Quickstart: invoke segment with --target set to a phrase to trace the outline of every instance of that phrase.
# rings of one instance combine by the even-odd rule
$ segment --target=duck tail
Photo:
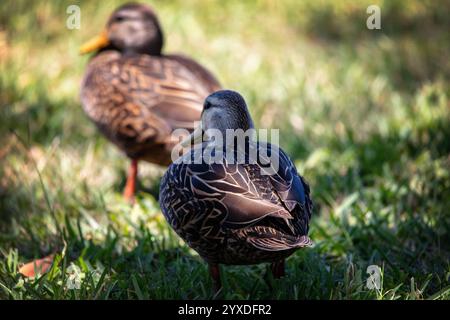
[[[297,248],[307,247],[313,244],[311,240],[307,235],[295,236],[289,235],[279,231],[273,228],[264,226],[254,226],[239,230],[239,237],[244,238],[249,243],[255,247],[261,250],[268,251],[282,251]]]

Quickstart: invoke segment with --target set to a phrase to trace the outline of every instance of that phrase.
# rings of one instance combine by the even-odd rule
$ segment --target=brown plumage
[[[130,198],[134,197],[135,180],[137,173],[137,161],[143,160],[160,165],[168,165],[171,161],[171,151],[176,142],[171,139],[171,132],[178,128],[193,129],[194,122],[200,119],[203,101],[208,94],[220,88],[219,83],[209,71],[190,58],[180,55],[166,55],[162,53],[163,37],[156,14],[147,6],[139,4],[127,4],[117,9],[109,19],[104,32],[81,48],[81,53],[96,51],[88,66],[81,86],[81,101],[87,115],[107,138],[121,149],[132,161],[125,191],[125,197]]]
[[[163,214],[176,233],[208,263],[216,291],[220,286],[220,273],[217,264],[228,264],[235,265],[271,262],[274,277],[284,276],[284,260],[297,250],[311,245],[308,233],[312,210],[312,204],[309,187],[304,178],[299,175],[292,161],[282,149],[269,143],[247,140],[232,149],[221,146],[215,134],[213,138],[207,139],[169,166],[160,186],[160,203]],[[229,130],[253,129],[253,123],[244,100],[236,91],[222,90],[212,94],[206,99],[202,116],[201,130],[195,130],[191,138],[196,142],[203,133],[207,138],[209,129],[221,132],[224,140]],[[252,160],[250,150],[256,150],[259,156],[257,162]],[[212,163],[204,158],[196,158],[196,155],[211,155]],[[239,159],[238,154],[242,155],[241,162],[233,162],[228,159]],[[267,164],[274,170],[266,175]]]

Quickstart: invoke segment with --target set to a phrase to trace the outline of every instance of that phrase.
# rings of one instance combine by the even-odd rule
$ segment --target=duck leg
[[[209,267],[209,272],[213,281],[213,285],[214,291],[215,293],[219,292],[222,286],[221,281],[220,272],[220,268],[218,264],[214,263],[208,263]]]
[[[136,189],[136,184],[138,169],[138,160],[132,158],[128,173],[126,185],[124,191],[124,195],[125,199],[133,203]]]
[[[284,259],[279,261],[271,263],[271,270],[274,278],[277,279],[278,279],[285,276],[285,261]]]

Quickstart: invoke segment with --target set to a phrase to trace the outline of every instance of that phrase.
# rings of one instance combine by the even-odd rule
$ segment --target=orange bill
[[[83,44],[80,48],[80,54],[84,54],[96,51],[107,46],[109,43],[106,30],[102,32],[102,33]]]

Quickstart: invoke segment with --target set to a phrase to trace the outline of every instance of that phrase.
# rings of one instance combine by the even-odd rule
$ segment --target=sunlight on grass
[[[224,86],[242,92],[259,127],[281,128],[280,144],[290,155],[311,185],[315,208],[311,231],[314,247],[299,251],[288,260],[286,279],[272,280],[274,290],[270,290],[265,281],[266,266],[224,267],[224,299],[450,299],[450,225],[450,69],[448,32],[450,25],[443,3],[432,1],[234,1],[151,1],[159,15],[166,38],[165,52],[182,52],[193,57],[211,70]],[[87,58],[78,54],[79,44],[101,31],[110,12],[123,1],[101,2],[79,1],[82,12],[81,30],[67,30],[65,25],[67,1],[18,1],[6,0],[0,12],[0,299],[84,299],[213,298],[205,264],[169,228],[161,215],[157,198],[159,179],[165,169],[143,164],[137,204],[131,208],[122,198],[121,190],[124,184],[126,159],[118,150],[103,139],[84,115],[79,102],[79,88]],[[54,252],[58,255],[50,272],[35,279],[25,279],[17,272],[20,264]],[[369,31],[365,26],[367,4],[380,4],[382,12],[382,31]],[[382,269],[382,287],[379,291],[366,288],[367,267],[373,263]],[[79,289],[68,287],[68,280],[79,269]]]

